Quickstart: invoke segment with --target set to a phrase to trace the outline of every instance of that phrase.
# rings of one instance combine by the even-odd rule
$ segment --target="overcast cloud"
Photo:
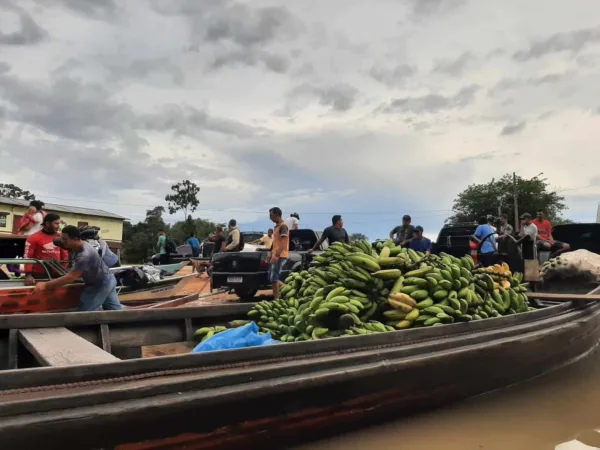
[[[344,214],[348,231],[383,237],[407,212],[434,237],[450,210],[454,196],[469,184],[485,182],[511,171],[529,177],[542,172],[558,190],[598,184],[597,166],[600,162],[600,23],[597,0],[542,1],[494,0],[305,0],[291,3],[275,0],[135,0],[121,3],[113,0],[0,0],[0,182],[14,183],[54,202],[103,208],[140,221],[146,209],[161,203],[171,184],[187,177],[201,186],[201,216],[222,222],[235,216],[245,229],[267,229],[267,208],[279,204],[287,214],[297,210],[305,227],[324,228],[334,213]],[[582,221],[594,220],[600,196],[600,185],[566,191],[569,217]]]

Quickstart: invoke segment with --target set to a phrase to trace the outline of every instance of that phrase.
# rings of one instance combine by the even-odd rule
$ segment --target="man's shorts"
[[[558,241],[554,241],[550,246],[550,248],[548,248],[548,242],[538,242],[538,249],[541,250],[546,251],[555,252],[564,248],[565,244],[562,242]]]
[[[268,277],[269,275],[269,280],[271,283],[275,283],[279,281],[280,281],[280,277],[282,269],[284,265],[287,260],[287,258],[280,258],[275,264],[271,264],[270,263]]]

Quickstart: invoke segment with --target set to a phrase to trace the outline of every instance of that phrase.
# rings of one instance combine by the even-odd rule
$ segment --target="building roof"
[[[44,202],[45,204],[45,210],[50,211],[69,213],[79,215],[96,216],[106,218],[110,218],[124,220],[128,220],[125,217],[112,213],[103,210],[61,205],[53,204]],[[31,201],[20,199],[16,199],[0,196],[0,204],[7,204],[15,206],[19,206],[28,207],[30,202]]]

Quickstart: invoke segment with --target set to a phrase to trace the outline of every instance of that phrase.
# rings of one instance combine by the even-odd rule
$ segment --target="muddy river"
[[[596,351],[585,359],[548,375],[462,402],[449,407],[406,419],[396,421],[300,447],[295,450],[374,449],[381,450],[396,449],[419,450],[533,450],[542,449],[569,450],[600,449],[600,352]]]

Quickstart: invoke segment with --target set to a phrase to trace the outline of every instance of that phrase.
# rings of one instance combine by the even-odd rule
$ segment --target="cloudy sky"
[[[324,228],[334,213],[343,214],[349,232],[362,231],[372,238],[384,236],[407,212],[433,236],[450,213],[453,197],[470,183],[484,182],[512,171],[529,178],[541,172],[567,197],[568,216],[578,221],[594,221],[600,197],[600,18],[597,0],[476,0],[306,0],[285,2],[273,0],[0,0],[0,182],[12,182],[51,202],[98,207],[141,220],[147,208],[161,203],[171,184],[187,177],[201,186],[201,216],[222,222],[235,216],[245,229],[266,229],[268,208],[279,204],[286,215],[297,210],[305,227]]]

